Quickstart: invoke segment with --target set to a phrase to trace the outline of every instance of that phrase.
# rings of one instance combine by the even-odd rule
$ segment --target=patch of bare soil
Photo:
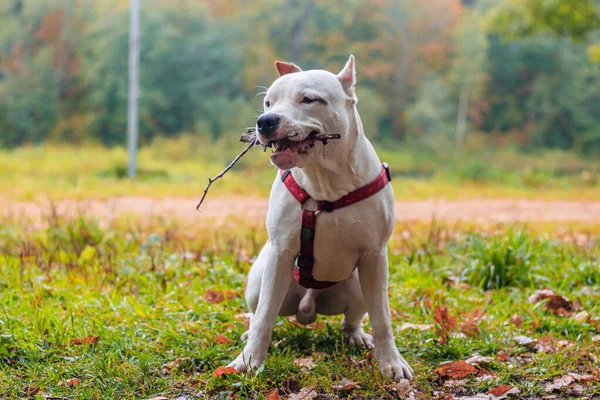
[[[246,197],[226,197],[207,199],[200,212],[195,211],[197,199],[176,197],[157,199],[142,197],[115,197],[103,200],[64,200],[51,204],[47,202],[9,202],[0,200],[0,215],[38,219],[43,219],[53,212],[66,216],[91,216],[101,219],[111,219],[117,216],[130,215],[170,218],[180,218],[201,223],[202,221],[235,217],[250,221],[261,220],[265,218],[268,202],[266,198]],[[444,221],[505,222],[577,222],[600,223],[600,201],[550,201],[507,199],[474,199],[455,201],[438,200],[416,201],[396,201],[396,217],[398,221],[419,221],[428,222],[434,219]]]

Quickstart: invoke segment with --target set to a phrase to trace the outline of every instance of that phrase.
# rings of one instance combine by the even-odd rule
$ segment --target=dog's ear
[[[337,76],[345,91],[348,95],[354,99],[356,98],[355,95],[356,75],[354,55],[350,55],[348,60],[346,64],[342,70]]]
[[[281,61],[276,61],[275,64],[279,76],[281,76],[292,73],[301,72],[302,70],[296,65],[295,64]]]

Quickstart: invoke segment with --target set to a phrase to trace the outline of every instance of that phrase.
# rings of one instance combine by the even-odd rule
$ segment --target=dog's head
[[[355,57],[351,56],[342,71],[338,75],[322,70],[303,71],[294,64],[277,61],[275,64],[280,77],[268,89],[264,98],[264,113],[256,120],[256,129],[259,141],[263,144],[273,143],[274,150],[270,157],[272,164],[281,169],[289,169],[303,166],[308,162],[322,156],[322,143],[315,141],[312,137],[317,134],[329,133],[342,134],[342,142],[350,126],[356,100],[354,87],[356,82],[354,62]]]

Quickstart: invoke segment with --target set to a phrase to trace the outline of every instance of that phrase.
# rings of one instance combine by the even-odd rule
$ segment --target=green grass
[[[113,196],[198,197],[202,192],[208,178],[220,172],[243,147],[233,134],[218,142],[209,142],[197,136],[183,136],[177,139],[160,139],[140,150],[138,164],[140,171],[139,178],[133,181],[125,178],[127,155],[125,148],[106,148],[96,145],[75,146],[57,145],[0,150],[0,197],[16,200],[108,198]],[[575,154],[561,151],[547,151],[534,154],[526,154],[507,149],[495,151],[473,145],[457,150],[439,143],[438,148],[406,147],[398,145],[376,146],[381,159],[389,163],[394,175],[393,185],[398,199],[417,200],[436,198],[458,199],[473,198],[515,198],[592,200],[600,198],[600,161],[579,159]],[[211,196],[237,194],[257,196],[268,196],[275,170],[269,164],[268,155],[256,148],[242,159],[227,177],[211,187]]]
[[[117,220],[106,226],[85,218],[71,221],[55,218],[36,225],[7,219],[0,223],[0,398],[11,399],[27,396],[42,399],[44,394],[73,399],[175,397],[186,394],[204,398],[263,398],[276,387],[283,396],[302,387],[314,386],[319,393],[336,398],[394,398],[393,386],[382,378],[366,352],[348,349],[341,336],[340,317],[320,318],[316,329],[300,328],[282,317],[276,321],[273,342],[284,341],[270,349],[267,363],[257,375],[212,376],[212,371],[233,359],[243,347],[239,339],[245,324],[236,315],[246,312],[241,290],[245,276],[265,237],[264,230],[233,224],[221,229],[206,226],[194,227],[161,221]],[[464,386],[467,393],[479,393],[503,383],[520,387],[522,397],[540,398],[545,382],[566,372],[591,372],[600,353],[600,342],[590,342],[600,327],[600,245],[596,242],[582,248],[531,229],[495,227],[495,233],[485,233],[474,227],[461,230],[435,224],[406,234],[400,226],[390,245],[390,295],[396,343],[416,372],[414,387],[422,398],[432,398],[434,391],[453,393],[436,378],[434,371],[442,361],[465,359],[474,354],[494,357],[502,349],[511,355],[509,362],[496,359],[483,366],[498,375],[491,381],[466,380]],[[470,335],[452,335],[444,345],[435,330],[399,331],[403,322],[434,324],[432,308],[444,304],[459,321],[456,331],[475,308],[486,312],[478,325],[480,332]],[[551,314],[542,305],[527,304],[527,297],[538,288],[549,287],[573,300],[578,298],[594,320],[580,322]],[[569,341],[573,346],[546,353],[529,351],[511,338],[516,335]],[[295,357],[314,355],[316,368],[306,371],[292,363]],[[350,392],[337,392],[332,386],[344,377],[361,385]],[[221,303],[210,303],[205,295],[210,291],[230,291]],[[600,382],[583,383],[586,394],[599,393]],[[75,345],[71,340],[99,336],[96,344]],[[513,313],[524,317],[520,329],[508,322]],[[74,377],[80,381],[76,386],[58,385]],[[218,345],[218,333],[232,340]]]

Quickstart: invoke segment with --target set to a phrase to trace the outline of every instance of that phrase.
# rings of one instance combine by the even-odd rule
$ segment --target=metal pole
[[[140,41],[140,0],[130,0],[130,19],[129,42],[129,76],[128,99],[128,152],[129,156],[128,169],[128,176],[133,179],[136,175],[136,157],[138,142],[138,130],[139,126],[138,117],[139,79]]]

